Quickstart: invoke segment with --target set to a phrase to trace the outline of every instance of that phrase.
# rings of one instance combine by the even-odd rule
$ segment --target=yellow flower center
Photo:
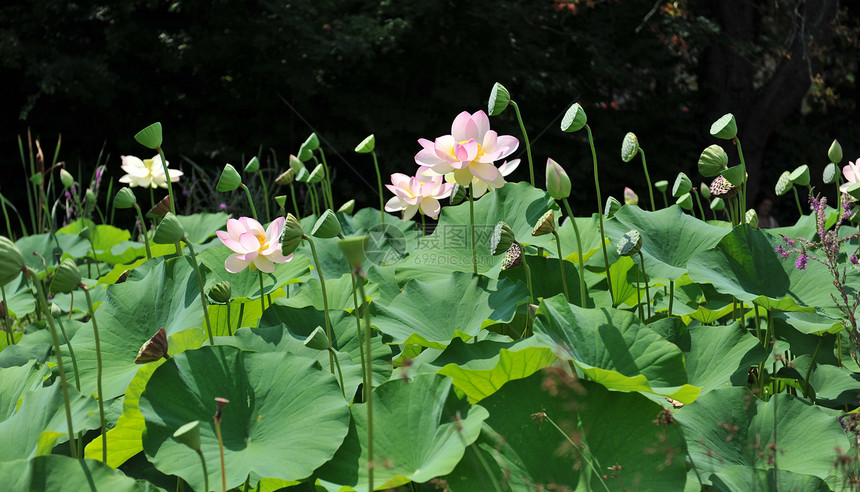
[[[265,235],[257,233],[255,236],[258,240],[260,245],[259,251],[262,251],[267,245],[267,239]]]

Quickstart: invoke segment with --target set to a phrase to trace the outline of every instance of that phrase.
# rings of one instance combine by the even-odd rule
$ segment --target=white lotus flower
[[[142,160],[134,156],[121,156],[122,162],[121,167],[127,174],[120,178],[119,182],[129,184],[130,187],[138,186],[156,188],[156,187],[167,188],[167,183],[160,156],[156,154],[153,158]],[[177,182],[184,172],[174,169],[168,169],[168,171],[171,182]]]

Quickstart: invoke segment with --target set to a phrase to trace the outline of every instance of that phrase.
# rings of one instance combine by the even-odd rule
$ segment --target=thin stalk
[[[805,387],[803,392],[805,397],[810,398],[810,380],[811,374],[815,365],[816,360],[823,342],[823,336],[819,336],[819,341],[817,345],[805,377]]]
[[[246,480],[244,483],[243,488],[243,492],[248,492],[250,488],[250,476],[249,474],[246,478]]]
[[[224,454],[223,442],[222,435],[220,427],[220,418],[215,418],[215,426],[216,434],[218,441],[219,445],[222,481],[222,492],[226,492],[226,472]]]
[[[368,441],[368,491],[371,492],[374,490],[373,484],[374,480],[373,445],[373,411],[372,382],[369,367],[365,374],[365,385],[369,396],[366,401],[367,409]],[[369,309],[364,309],[365,327],[365,342],[366,360],[371,362],[371,323]],[[366,299],[363,282],[364,273],[360,265],[356,265],[353,275],[361,277],[362,281],[358,281],[359,293],[364,303]]]
[[[758,306],[754,305],[755,327],[756,333],[756,337],[761,341],[763,340],[762,339],[760,327],[760,316],[758,310]]]
[[[2,208],[2,212],[6,223],[7,233],[12,241],[14,242],[16,239],[15,235],[12,230],[8,212],[6,206],[6,198],[0,193],[0,208]]]
[[[319,215],[318,207],[318,203],[316,193],[314,187],[312,183],[307,183],[311,205],[311,212],[315,215]]]
[[[77,447],[75,443],[75,433],[73,429],[67,380],[66,379],[62,357],[59,344],[59,339],[55,325],[53,316],[51,316],[41,282],[37,275],[26,267],[24,267],[25,276],[31,279],[36,288],[37,294],[37,302],[41,309],[46,315],[52,338],[54,348],[57,359],[57,365],[59,373],[64,400],[71,455],[74,458],[78,458]]]
[[[233,335],[231,327],[231,300],[229,300],[224,304],[226,304],[227,316],[227,321],[228,335],[231,336]]]
[[[641,290],[639,286],[640,282],[640,269],[637,267],[636,271],[637,275],[637,304],[639,317],[641,321],[645,322],[641,300]]]
[[[493,490],[500,492],[504,490],[499,483],[494,474],[492,470],[486,460],[474,444],[473,443],[468,445],[468,446],[476,456],[481,466],[484,470],[491,482],[493,486]]]
[[[532,283],[530,271],[526,258],[526,251],[523,245],[517,242],[519,248],[521,253],[520,257],[522,261],[528,289],[529,293],[529,304],[536,304]],[[527,317],[523,333],[520,338],[525,337],[531,325],[531,308],[527,305],[526,313]]]
[[[88,238],[89,243],[90,243],[94,261],[96,266],[98,276],[101,277],[101,274],[100,269],[96,255],[96,252],[94,244],[92,237]],[[88,265],[88,271],[89,269],[89,263]]]
[[[320,146],[318,149],[320,153],[321,160],[323,165],[324,175],[323,187],[328,198],[329,206],[332,210],[335,210],[333,199],[333,195],[331,185],[331,177],[323,149]]]
[[[107,449],[106,424],[104,408],[104,401],[102,385],[102,374],[103,370],[101,353],[100,348],[100,339],[99,332],[89,290],[82,282],[79,286],[84,292],[86,297],[90,317],[93,327],[95,345],[97,361],[97,386],[99,410],[102,436],[102,458],[104,463],[107,463]]]
[[[33,194],[29,180],[26,187],[27,194],[27,203],[29,211],[32,229],[37,232],[35,220],[35,214]],[[18,135],[18,143],[22,166],[24,169],[24,173],[28,178],[34,174],[35,170],[31,162],[31,168],[29,174],[27,171],[26,159],[24,153],[22,140],[20,135]],[[29,135],[29,129],[28,131],[28,137]]]
[[[477,265],[476,240],[475,228],[474,209],[474,198],[473,193],[474,189],[472,184],[470,182],[469,189],[469,196],[470,218],[471,242],[472,258],[473,268],[473,272],[476,276],[478,274]]]
[[[366,364],[362,341],[361,319],[358,301],[355,274],[351,274],[354,305],[354,309],[353,313],[356,321],[357,337],[360,349],[359,351],[363,377],[369,370]],[[363,387],[363,401],[367,401],[369,397],[369,387],[365,384]]]
[[[205,489],[207,492],[210,490],[209,487],[208,473],[206,463],[201,449],[196,450],[196,451],[200,459],[201,464],[203,469],[204,481]],[[182,479],[179,479],[180,484],[182,481]]]
[[[376,155],[375,151],[371,150],[371,155],[373,159],[378,182],[378,190],[380,205],[381,223],[384,231],[385,222],[384,203],[382,188],[382,183],[381,176]]]
[[[57,317],[56,319],[65,342],[69,352],[73,367],[73,371],[75,375],[75,385],[77,390],[80,391],[80,379],[78,367],[75,354],[71,345],[70,340],[65,331],[64,326],[61,320],[63,317]]]
[[[804,215],[803,209],[802,209],[797,191],[796,187],[793,186],[792,189],[795,199],[796,204],[801,217]]]
[[[707,220],[702,204],[699,194],[694,188],[693,191],[692,189],[694,197],[695,196],[701,216],[702,217],[702,221],[707,221]]]
[[[743,183],[741,189],[739,193],[739,197],[741,208],[741,213],[745,214],[747,209],[746,206],[747,201],[746,198],[746,176],[744,173]],[[740,140],[735,136],[733,140],[737,147],[740,163],[743,167],[745,174],[746,170],[745,161]]]
[[[604,259],[606,280],[613,308],[616,305],[613,292],[609,267],[608,256],[605,243],[605,234],[603,220],[603,208],[598,173],[597,157],[593,141],[593,136],[590,128],[586,123],[585,127],[587,131],[588,138],[593,159],[593,171],[596,190],[597,194],[599,226],[601,247]]]
[[[176,212],[176,201],[172,186],[172,181],[168,171],[166,158],[160,145],[157,150],[161,159],[162,166],[166,179],[170,201],[170,210],[175,216]],[[177,256],[182,256],[181,242],[176,242],[176,252]]]
[[[587,307],[587,297],[584,276],[584,261],[583,257],[580,233],[577,225],[575,216],[573,214],[567,198],[563,198],[563,202],[564,206],[574,230],[577,246],[579,272],[579,276],[581,299],[581,307]]]
[[[510,105],[514,108],[517,119],[524,137],[529,165],[530,177],[530,183],[533,188],[535,185],[535,180],[533,166],[533,161],[531,152],[529,139],[521,116],[517,103],[510,99]]]
[[[2,293],[2,300],[5,312],[3,318],[4,327],[6,335],[7,341],[7,346],[14,345],[14,337],[11,332],[10,329],[8,317],[8,304],[4,286],[0,285],[0,293]]]
[[[555,236],[559,261],[561,273],[561,278],[563,287],[563,291],[566,299],[569,304],[570,298],[566,281],[566,278],[564,266],[564,260],[562,255],[560,242],[560,238],[556,230],[554,228],[551,233]]]
[[[188,247],[191,258],[191,262],[198,280],[205,321],[207,326],[207,331],[210,345],[215,346],[208,311],[208,307],[207,296],[204,290],[204,283],[202,275],[200,271],[196,256],[191,242],[184,238],[182,239]]]
[[[645,319],[651,318],[651,303],[650,292],[647,275],[645,271],[644,264],[644,257],[640,251],[638,252],[640,259],[640,266],[645,283],[645,288],[647,303],[647,312],[648,318]]]
[[[302,237],[307,240],[310,245],[315,266],[317,270],[321,286],[324,308],[324,315],[326,327],[326,334],[331,344],[333,341],[331,324],[329,312],[329,307],[325,282],[323,274],[316,249],[313,241],[307,234]],[[332,352],[329,352],[330,362],[330,370],[333,375],[335,371],[334,366],[334,357]]]
[[[837,210],[842,210],[842,194],[840,189],[842,182],[840,172],[836,171],[836,187],[837,197],[834,203],[838,203]],[[838,165],[837,168],[838,170]]]
[[[258,217],[256,209],[249,189],[244,183],[240,183],[239,187],[244,190],[251,209],[253,218],[258,221]]]
[[[426,224],[425,220],[426,218],[424,214],[422,212],[421,215],[421,228],[422,236],[426,236]]]
[[[269,196],[265,179],[262,174],[261,170],[257,170],[257,175],[260,181],[262,187],[264,200],[263,200],[265,207],[266,219],[267,223],[271,221],[271,215],[269,201]]]
[[[260,291],[261,297],[260,295],[261,306],[262,310],[261,313],[265,311],[266,308],[265,303],[264,289],[263,272],[260,270],[258,270],[259,277]]]
[[[554,420],[544,413],[543,417],[575,448],[579,450],[591,469],[598,478],[606,491],[610,490],[602,478],[601,474],[590,459],[585,456],[585,446],[577,445],[554,421]]]
[[[669,284],[669,295],[668,316],[671,317],[672,315],[673,308],[674,294],[674,281],[670,281]]]
[[[661,191],[663,197],[664,203],[664,208],[668,208],[668,202],[667,195],[665,191]]]
[[[152,258],[146,227],[143,215],[139,205],[135,202],[134,207],[137,213],[141,226],[141,232],[144,238],[145,250],[146,250],[147,260]]]
[[[295,194],[295,187],[293,183],[290,183],[290,189],[292,202],[295,214],[295,215],[298,221],[301,217]]]
[[[106,210],[110,210],[109,219],[108,225],[113,225],[115,207],[112,199],[113,195],[112,193],[113,185],[113,179],[111,179],[108,184],[108,187],[106,199]]]
[[[639,151],[641,156],[643,167],[649,192],[650,199],[652,211],[656,211],[652,185],[651,182],[647,167],[646,158],[644,150],[640,146]]]
[[[328,348],[329,353],[334,357],[335,365],[336,363],[337,373],[339,378],[340,386],[344,399],[346,399],[345,392],[345,387],[342,372],[341,366],[338,359],[336,354],[332,353],[335,351],[330,345]]]

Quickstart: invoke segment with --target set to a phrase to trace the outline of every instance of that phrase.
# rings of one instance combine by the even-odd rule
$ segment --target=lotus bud
[[[74,184],[74,177],[69,172],[64,169],[60,169],[60,180],[62,184],[65,189],[71,188]]]
[[[297,178],[301,170],[305,170],[306,168],[303,162],[294,155],[291,154],[289,157],[289,164],[291,169],[293,170]]]
[[[541,236],[552,233],[555,229],[555,223],[553,211],[549,210],[538,220],[531,233],[533,237]]]
[[[689,193],[692,188],[692,183],[688,176],[682,172],[677,176],[672,189],[672,194],[676,199],[687,193]]]
[[[502,113],[507,107],[510,101],[510,93],[503,85],[497,82],[492,88],[488,103],[488,114],[491,116],[496,116]]]
[[[293,183],[295,176],[295,170],[291,168],[286,171],[282,173],[274,180],[277,185],[284,186],[289,185]]]
[[[220,303],[226,303],[230,301],[232,297],[232,284],[228,281],[223,281],[215,284],[209,291],[208,296],[213,302]]]
[[[243,172],[249,173],[253,173],[259,170],[260,164],[258,158],[254,155],[246,165]]]
[[[168,340],[165,329],[162,327],[146,342],[142,346],[134,362],[137,364],[142,364],[156,361],[162,358],[169,359],[168,351],[169,349]]]
[[[507,270],[518,267],[523,264],[522,256],[520,248],[517,243],[513,243],[510,247],[505,253],[502,262],[501,266],[501,270]]]
[[[654,187],[659,191],[661,192],[665,192],[668,188],[669,184],[667,180],[661,180],[654,183]]]
[[[185,232],[183,227],[176,216],[169,211],[164,217],[156,229],[153,239],[153,242],[160,244],[172,244],[181,241],[185,238]]]
[[[466,198],[467,188],[461,186],[455,183],[449,198],[449,205],[456,205],[462,202]]]
[[[715,144],[707,147],[700,156],[698,162],[698,169],[700,174],[705,177],[713,177],[719,174],[728,164],[728,156],[725,151],[721,146]]]
[[[94,203],[96,200],[96,196],[93,190],[89,188],[88,187],[85,193],[85,197],[86,201],[90,203]]]
[[[568,109],[563,118],[561,124],[561,130],[565,132],[575,132],[580,130],[587,125],[587,117],[583,109],[579,103],[576,103]]]
[[[638,205],[639,198],[637,194],[629,187],[625,187],[623,193],[624,201],[626,205]]]
[[[615,197],[609,196],[606,201],[604,208],[604,217],[608,219],[613,217],[617,211],[621,209],[622,205]]]
[[[317,326],[311,334],[304,340],[303,344],[311,349],[322,350],[327,350],[331,345],[327,336],[321,327]]]
[[[826,184],[831,184],[835,182],[837,177],[838,169],[837,165],[831,161],[825,168],[823,172],[823,182]]]
[[[220,192],[228,192],[236,190],[242,183],[241,177],[236,169],[229,163],[225,165],[215,189]]]
[[[759,228],[759,222],[756,209],[748,209],[745,215],[745,222],[754,228]]]
[[[81,281],[81,274],[75,262],[71,259],[65,259],[57,268],[54,273],[50,287],[53,292],[70,292],[80,285]]]
[[[201,444],[199,428],[199,421],[194,421],[184,425],[177,429],[173,435],[174,439],[184,444],[198,453],[201,449]]]
[[[620,238],[617,247],[617,251],[620,256],[631,256],[637,254],[640,250],[642,246],[642,239],[640,233],[636,230],[630,230]]]
[[[710,191],[708,186],[704,183],[700,183],[699,191],[702,196],[704,199],[709,200],[711,197]]]
[[[323,212],[314,225],[311,232],[311,236],[318,238],[325,239],[336,237],[341,235],[341,226],[335,214],[332,210],[328,209]]]
[[[50,312],[51,310],[51,315],[54,319],[62,317],[63,315],[62,309],[55,303],[52,303],[51,305]]]
[[[282,254],[285,256],[292,254],[299,246],[304,235],[300,222],[289,212],[286,217],[284,232],[281,238],[282,250]]]
[[[355,205],[355,201],[356,200],[352,199],[342,205],[338,210],[338,212],[348,215],[352,215]]]
[[[834,139],[828,151],[828,157],[832,163],[839,164],[843,157],[843,151],[841,146],[838,141]]]
[[[546,187],[549,194],[556,200],[564,199],[569,197],[571,190],[571,183],[569,177],[562,167],[557,162],[548,157],[546,167]]]
[[[683,209],[688,211],[693,209],[693,198],[690,192],[684,194],[677,198],[676,203]]]
[[[718,138],[726,140],[730,140],[736,137],[737,133],[737,127],[735,119],[732,113],[727,113],[712,124],[710,131],[711,135]]]
[[[355,147],[354,151],[357,153],[370,153],[374,150],[375,146],[375,137],[373,133],[367,137]]]
[[[149,218],[163,218],[170,210],[171,206],[170,195],[166,196],[147,212],[146,216]]]
[[[639,144],[637,136],[633,132],[628,132],[625,136],[622,142],[621,157],[624,162],[630,162],[635,156],[639,150]]]
[[[791,173],[789,177],[792,182],[796,185],[803,186],[808,186],[810,181],[810,172],[808,166],[804,164],[798,167],[793,171]]]
[[[737,188],[730,183],[723,175],[718,175],[712,182],[709,188],[711,195],[718,198],[730,199],[737,195]]]
[[[114,207],[121,209],[125,209],[133,207],[136,202],[136,197],[134,193],[131,189],[127,187],[122,187],[117,193],[114,200]]]
[[[162,144],[162,126],[160,122],[157,122],[150,125],[137,133],[134,137],[137,142],[146,147],[154,150],[159,148]]]
[[[490,242],[490,250],[492,255],[498,255],[508,251],[515,242],[515,236],[510,226],[503,221],[499,221],[494,228],[494,229]]]
[[[351,266],[357,266],[362,264],[365,258],[366,244],[369,237],[365,235],[361,236],[355,236],[340,240],[337,242],[339,247],[346,257]]]

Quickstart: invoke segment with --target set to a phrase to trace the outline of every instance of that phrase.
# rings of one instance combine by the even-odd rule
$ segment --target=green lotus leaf
[[[732,465],[710,475],[709,479],[713,484],[713,489],[719,491],[775,490],[786,490],[816,492],[829,492],[831,489],[823,479],[814,476],[798,474],[783,470],[752,468],[739,465]]]
[[[580,240],[583,250],[583,259],[587,260],[593,255],[599,251],[601,246],[599,224],[596,212],[589,217],[575,217],[580,236]],[[565,217],[557,231],[562,243],[562,254],[566,260],[578,264],[578,254],[576,236],[570,217]],[[547,248],[548,251],[556,251],[555,244]]]
[[[82,258],[88,256],[90,248],[89,242],[76,234],[57,234],[53,235],[47,234],[35,234],[17,239],[15,244],[20,251],[27,267],[39,272],[45,271],[45,263],[49,270],[58,265],[62,260],[70,258]],[[54,253],[61,255],[59,261]],[[42,257],[46,261],[43,264]]]
[[[860,397],[860,375],[846,368],[828,364],[817,363],[809,379],[809,383],[814,391],[815,404],[838,409],[845,406],[854,404]],[[799,374],[805,378],[807,371],[812,360],[810,355],[801,355],[793,361],[795,368]]]
[[[739,323],[735,322],[725,326],[698,326],[689,330],[678,344],[684,352],[686,367],[689,383],[701,388],[700,396],[715,389],[730,386],[743,386],[747,384],[748,366],[756,364],[768,356],[758,340],[740,327]]]
[[[524,285],[504,279],[498,281],[464,272],[453,272],[448,279],[425,282],[413,280],[406,284],[401,294],[387,304],[376,302],[371,304],[372,324],[391,338],[393,343],[404,344],[415,343],[426,347],[443,348],[455,337],[467,340],[476,337],[486,319],[507,322],[513,319],[517,304],[527,300],[528,292]]]
[[[689,403],[696,399],[699,389],[688,384],[682,352],[679,348],[642,324],[632,313],[609,308],[587,309],[568,304],[562,295],[542,301],[535,320],[534,331],[537,341],[550,347],[560,359],[571,360],[593,380],[613,390],[622,391],[643,391],[671,397],[682,402]]]
[[[84,228],[88,228],[90,233],[93,244],[98,253],[110,251],[115,246],[126,240],[130,239],[131,235],[128,231],[104,224],[98,225],[87,219],[79,219],[64,227],[57,230],[57,234],[80,234]],[[98,259],[102,261],[106,261],[102,255],[98,255]]]
[[[102,490],[114,492],[135,492],[140,490],[136,481],[100,462],[92,459],[80,460],[60,455],[46,455],[27,460],[20,460],[0,463],[0,480],[6,490],[37,492],[78,492],[86,490]]]
[[[140,399],[140,410],[146,422],[143,444],[147,458],[163,473],[179,475],[195,490],[203,488],[204,479],[197,455],[171,436],[177,429],[190,421],[199,420],[203,455],[214,462],[220,451],[212,417],[216,408],[215,397],[230,400],[223,410],[221,426],[224,448],[227,488],[242,485],[249,473],[285,480],[304,479],[334,455],[346,436],[349,423],[349,409],[333,376],[320,368],[314,360],[285,353],[245,353],[235,348],[218,346],[183,352],[160,366],[150,378]],[[222,476],[218,466],[209,466],[209,483],[218,483]]]
[[[42,387],[44,378],[48,377],[48,368],[43,365],[38,365],[35,360],[29,360],[19,365],[0,368],[0,422],[5,421],[17,411],[19,400],[28,392],[34,391]]]
[[[345,274],[338,278],[326,278],[326,291],[328,298],[328,310],[341,310],[352,311],[356,305],[353,295],[353,282],[350,274]],[[288,298],[280,299],[277,304],[299,308],[311,306],[322,312],[325,308],[322,293],[322,284],[318,279],[313,278],[294,289]],[[379,292],[376,284],[365,284],[365,294],[368,299],[379,299]],[[359,304],[362,302],[356,293]]]
[[[407,383],[397,380],[388,381],[374,389],[374,462],[378,464],[374,469],[374,489],[392,488],[411,482],[422,483],[451,472],[463,457],[467,447],[477,439],[488,413],[483,407],[469,404],[455,396],[450,378],[422,373]],[[319,480],[327,490],[334,491],[349,487],[353,490],[368,490],[367,465],[368,460],[366,404],[352,405],[352,419],[348,435],[332,460],[318,471]],[[404,429],[408,429],[408,436],[404,436]]]
[[[536,299],[554,296],[563,291],[559,262],[558,258],[534,257],[529,257],[527,261],[530,270],[533,290]],[[578,268],[576,264],[565,260],[564,265],[567,288],[572,303],[579,304],[581,300]],[[514,268],[500,272],[499,280],[507,279],[513,282],[521,282],[523,285],[527,285],[524,268]]]
[[[226,225],[229,215],[223,212],[216,213],[198,213],[186,216],[178,214],[177,218],[184,229],[186,239],[195,244],[202,244],[207,241],[210,237],[214,236],[216,231],[223,229]]]

